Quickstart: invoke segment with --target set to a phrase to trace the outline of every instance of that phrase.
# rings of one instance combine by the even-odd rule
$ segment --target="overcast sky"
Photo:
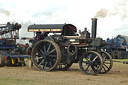
[[[118,35],[119,34],[128,35],[128,0],[0,0],[0,22],[1,24],[6,23],[9,21],[14,23],[17,22],[22,24],[22,30],[20,30],[20,35],[22,36],[26,36],[31,37],[31,34],[28,34],[27,31],[27,26],[35,23],[36,24],[57,24],[70,23],[74,25],[79,29],[77,30],[83,30],[86,26],[91,33],[91,18],[95,17],[98,18],[97,37],[101,37],[105,39],[108,37],[114,37]]]

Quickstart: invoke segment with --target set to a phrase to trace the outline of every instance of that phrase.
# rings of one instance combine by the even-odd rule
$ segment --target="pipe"
[[[97,20],[99,19],[95,18],[90,19],[92,20],[92,29],[91,32],[92,30],[91,35],[92,38],[96,38],[97,28]]]

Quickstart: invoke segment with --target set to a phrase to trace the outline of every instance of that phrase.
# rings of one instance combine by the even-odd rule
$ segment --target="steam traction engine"
[[[100,73],[102,74],[107,73],[111,69],[113,64],[111,56],[106,52],[101,50],[101,47],[104,46],[104,40],[103,42],[102,38],[96,38],[96,34],[97,20],[96,18],[92,18],[92,33],[90,38],[90,33],[88,32],[86,28],[85,29],[82,33],[81,31],[80,34],[76,34],[77,29],[74,25],[70,24],[47,24],[41,25],[43,24],[37,24],[31,25],[28,27],[28,31],[31,32],[35,32],[36,34],[35,38],[32,40],[29,41],[34,45],[32,45],[32,49],[31,58],[35,66],[38,70],[48,71],[57,70],[55,69],[62,70],[67,70],[73,63],[77,63],[79,62],[80,69],[85,73],[89,75],[97,75],[95,74]],[[51,36],[50,34],[51,32]]]

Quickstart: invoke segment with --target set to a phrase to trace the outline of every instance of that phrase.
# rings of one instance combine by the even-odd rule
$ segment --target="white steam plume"
[[[0,10],[0,14],[3,14],[9,17],[11,15],[10,11],[6,10],[1,8]]]

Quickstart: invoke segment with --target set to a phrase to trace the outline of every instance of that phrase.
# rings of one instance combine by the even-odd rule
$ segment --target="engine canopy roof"
[[[31,32],[61,32],[65,29],[70,29],[75,32],[77,31],[77,29],[74,25],[70,24],[36,24],[28,26],[28,31]]]

